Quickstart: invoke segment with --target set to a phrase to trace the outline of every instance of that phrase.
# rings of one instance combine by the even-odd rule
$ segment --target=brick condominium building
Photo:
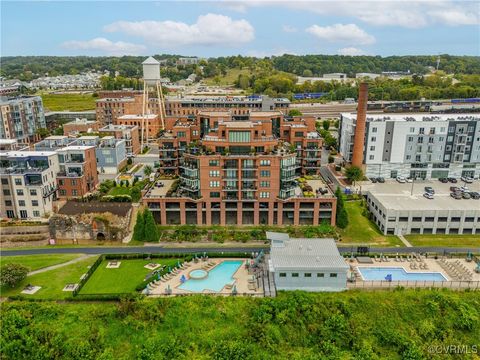
[[[299,177],[306,174],[319,174],[322,140],[316,130],[314,117],[285,117],[281,111],[254,111],[239,115],[232,111],[198,112],[195,117],[181,118],[174,122],[167,122],[165,131],[159,139],[160,172],[179,175],[177,180],[162,180],[163,186],[155,186],[144,193],[143,201],[152,211],[160,224],[196,224],[200,225],[225,224],[249,225],[268,224],[316,225],[325,221],[334,225],[336,199],[320,178],[298,181]]]

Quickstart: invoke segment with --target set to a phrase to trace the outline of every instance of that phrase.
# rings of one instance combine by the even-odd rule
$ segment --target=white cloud
[[[375,42],[375,38],[367,33],[356,25],[354,24],[334,24],[336,25],[322,27],[317,25],[314,25],[306,29],[306,32],[310,33],[320,39],[331,42],[344,42],[352,44],[359,44],[363,45],[367,44],[371,44]]]
[[[234,20],[227,16],[209,13],[198,17],[196,23],[190,25],[182,22],[170,21],[121,21],[115,22],[104,27],[104,30],[108,32],[121,32],[128,35],[141,37],[148,42],[163,47],[176,47],[196,45],[210,46],[215,45],[221,45],[234,46],[238,44],[251,42],[254,38],[254,29],[247,20]]]
[[[293,33],[298,31],[298,29],[292,26],[288,25],[283,25],[282,28],[283,31],[289,33]]]
[[[79,41],[75,40],[64,42],[62,45],[64,48],[72,50],[88,50],[99,51],[110,54],[115,55],[127,55],[138,54],[146,50],[146,46],[139,44],[135,44],[121,41],[113,42],[105,38],[99,37],[89,40],[83,41]]]
[[[353,47],[347,47],[345,48],[339,49],[338,52],[339,55],[352,56],[366,55],[366,54],[363,50]]]
[[[235,2],[236,6],[251,7],[273,6],[277,7],[281,6],[296,10],[328,16],[343,16],[357,19],[374,26],[398,26],[408,28],[420,28],[436,23],[448,26],[475,25],[480,23],[480,19],[477,1],[437,0],[399,0],[347,1],[339,0],[335,1],[329,0],[302,1],[280,0],[273,1],[269,0],[247,0]]]

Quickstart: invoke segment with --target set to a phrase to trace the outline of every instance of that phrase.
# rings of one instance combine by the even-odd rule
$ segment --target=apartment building
[[[434,178],[467,176],[475,178],[480,177],[480,114],[475,114],[367,114],[363,156],[366,175],[372,177],[396,178],[398,176],[426,179]],[[351,161],[355,136],[356,114],[342,114],[339,135],[340,151],[346,161]]]
[[[9,151],[0,153],[0,184],[1,188],[0,217],[5,218],[33,219],[47,216],[52,212],[57,190],[56,177],[59,170],[59,164],[57,154],[51,151]]]
[[[118,139],[110,135],[102,137],[96,136],[82,136],[76,139],[75,145],[86,146],[93,146],[95,149],[96,163],[99,174],[117,174],[120,169],[126,165],[127,161],[126,141],[123,139]]]
[[[139,130],[140,134],[139,135],[141,140],[143,131],[143,134],[144,141],[157,139],[159,133],[162,128],[158,115],[154,114],[145,114],[144,116],[140,114],[129,114],[118,117],[115,121],[113,125],[118,126],[136,126]]]
[[[100,135],[106,134],[114,137],[117,139],[121,139],[125,140],[125,142],[127,157],[135,155],[140,152],[140,142],[139,127],[136,125],[118,125],[110,124],[98,130]]]
[[[281,112],[250,112],[245,119],[240,120],[230,112],[201,112],[194,118],[181,119],[172,124],[167,124],[167,128],[159,140],[160,171],[179,175],[178,181],[164,181],[165,187],[153,187],[144,194],[143,202],[154,212],[157,221],[162,224],[187,224],[222,225],[232,224],[245,225],[272,224],[284,225],[318,224],[325,221],[334,225],[336,199],[321,179],[300,183],[296,179],[310,171],[304,162],[312,159],[302,157],[311,149],[321,149],[322,141],[315,130],[315,118],[303,117],[285,118]],[[319,163],[320,152],[311,152],[319,156],[313,160]]]
[[[98,132],[99,128],[99,122],[97,121],[88,120],[85,118],[78,118],[73,121],[67,123],[63,125],[63,134],[67,136],[74,136],[83,133],[94,132]]]
[[[0,97],[0,138],[5,139],[17,139],[18,142],[24,144],[31,144],[40,139],[37,130],[41,128],[46,128],[45,118],[42,100],[40,96],[19,96],[21,97],[12,98]]]
[[[56,152],[58,156],[59,166],[59,171],[57,174],[58,196],[61,199],[75,198],[84,196],[95,189],[98,184],[97,163],[96,159],[95,146],[71,145],[58,149]]]

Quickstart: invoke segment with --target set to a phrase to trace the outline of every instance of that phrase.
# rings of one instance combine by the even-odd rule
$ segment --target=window
[[[303,137],[304,133],[303,135],[303,132],[295,132],[295,137]]]
[[[59,185],[62,186],[64,185],[64,180],[62,179],[59,180]]]
[[[3,190],[3,195],[6,196],[10,196],[10,190],[6,189]]]
[[[40,211],[36,210],[33,211],[33,216],[36,217],[40,217]]]
[[[286,277],[286,273],[279,273],[279,277]]]
[[[376,142],[376,136],[372,136],[371,138],[371,142]]]
[[[419,134],[424,134],[424,128],[422,127],[420,128],[419,129]]]
[[[28,217],[27,211],[25,210],[20,210],[20,217],[23,219]]]
[[[7,213],[7,217],[10,218],[14,218],[15,216],[13,210],[7,210],[6,213]]]
[[[66,196],[66,190],[64,189],[60,189],[59,192],[60,196]]]
[[[218,181],[210,181],[210,187],[218,187],[220,186],[220,182]]]
[[[32,200],[32,206],[36,206],[34,207],[38,206],[38,200]]]
[[[210,160],[209,162],[209,166],[219,166],[220,161],[218,160]]]
[[[213,198],[220,198],[220,192],[210,192],[210,197]]]
[[[299,277],[299,273],[292,273],[292,277]]]
[[[377,128],[376,127],[372,127],[372,133],[377,133]]]
[[[19,206],[24,207],[25,205],[25,200],[19,200],[18,204],[19,202]]]
[[[330,277],[332,278],[336,278],[337,277],[337,273],[330,273]]]
[[[177,137],[180,138],[185,138],[186,134],[185,131],[178,131],[177,133]]]
[[[78,191],[75,189],[73,189],[72,192],[72,196],[77,196],[78,195]]]
[[[8,179],[4,178],[1,179],[1,184],[6,185],[8,185]]]
[[[268,170],[261,170],[260,172],[260,176],[263,177],[270,177],[270,171]]]
[[[220,175],[220,171],[218,170],[212,170],[209,172],[209,176],[212,177],[219,177]]]
[[[15,178],[15,185],[22,185],[22,180],[19,178]]]
[[[370,151],[375,151],[375,146],[370,146]]]
[[[261,166],[270,166],[271,162],[270,160],[261,160],[260,163]]]
[[[323,278],[325,274],[323,273],[317,273],[317,278]]]
[[[193,132],[193,136],[198,136],[198,130],[193,130],[192,134]]]
[[[407,138],[408,142],[413,142],[414,140],[415,139],[411,136],[410,136]]]
[[[5,206],[12,206],[12,201],[10,200],[5,200]]]
[[[250,131],[229,131],[229,141],[232,142],[250,142],[250,137],[251,135]]]
[[[304,273],[304,277],[306,277],[311,278],[312,276],[312,274],[310,273]]]
[[[71,184],[72,186],[76,186],[77,184],[77,180],[73,179],[71,179]]]
[[[268,187],[266,188],[270,187],[270,182],[268,181],[261,181],[260,183],[260,187]]]
[[[374,160],[374,155],[369,155],[369,160]]]
[[[260,198],[269,198],[270,193],[268,192],[260,192]]]
[[[36,189],[30,189],[30,195],[32,196],[36,196],[37,194],[37,193]]]
[[[21,189],[17,189],[16,192],[18,196],[23,196],[24,194],[23,190]]]
[[[415,128],[414,127],[410,127],[410,131],[408,132],[413,133],[415,132]]]

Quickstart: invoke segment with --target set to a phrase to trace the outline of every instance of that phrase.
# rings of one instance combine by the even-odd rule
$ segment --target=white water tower
[[[145,128],[145,114],[149,114],[149,101],[148,99],[150,91],[156,92],[159,106],[159,112],[162,128],[164,130],[164,119],[166,114],[161,83],[160,66],[160,62],[154,58],[150,56],[142,63],[143,69],[143,79],[144,83],[143,92],[142,117],[141,142],[142,151],[144,146],[144,132],[145,132],[147,144],[149,140],[148,127],[148,119],[147,121],[147,125]]]

